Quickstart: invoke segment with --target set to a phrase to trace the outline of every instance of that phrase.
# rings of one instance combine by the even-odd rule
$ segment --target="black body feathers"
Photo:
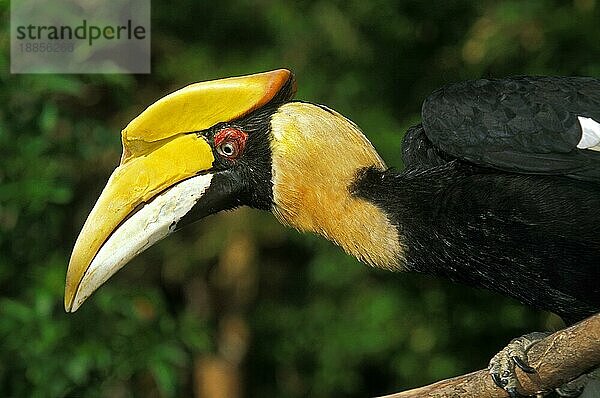
[[[600,122],[600,81],[588,78],[518,78],[502,80],[482,80],[453,85],[435,92],[423,105],[423,124],[409,129],[403,143],[404,172],[366,170],[355,186],[355,193],[377,204],[397,226],[406,249],[406,267],[418,272],[425,272],[497,291],[540,309],[553,311],[570,324],[600,311],[600,152],[577,149],[581,134],[577,116],[586,116]]]

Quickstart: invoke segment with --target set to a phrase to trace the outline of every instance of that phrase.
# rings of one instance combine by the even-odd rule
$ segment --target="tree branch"
[[[517,375],[522,387],[521,393],[525,395],[534,395],[540,392],[549,391],[592,370],[600,365],[600,313],[570,327],[559,331],[545,338],[531,348],[528,353],[528,363],[535,368],[537,372],[533,374],[527,374],[516,368]],[[496,386],[489,375],[486,369],[440,381],[430,385],[385,396],[379,398],[446,398],[455,397],[504,398],[508,396],[506,392]]]

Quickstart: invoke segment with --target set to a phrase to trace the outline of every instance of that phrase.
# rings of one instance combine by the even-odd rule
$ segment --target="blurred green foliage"
[[[400,390],[486,366],[487,360],[511,338],[529,331],[560,327],[560,320],[499,296],[423,276],[394,274],[366,268],[323,239],[284,229],[268,214],[246,209],[215,216],[183,230],[143,254],[108,283],[75,314],[64,313],[62,299],[65,270],[75,237],[120,155],[119,130],[153,100],[187,83],[284,67],[295,70],[301,99],[327,104],[359,123],[389,164],[398,167],[402,132],[419,118],[420,104],[429,92],[447,82],[471,78],[517,74],[600,75],[600,5],[596,0],[452,1],[441,2],[374,0],[277,2],[272,0],[152,1],[152,75],[9,75],[8,3],[1,0],[0,65],[0,395],[4,397],[127,397],[142,396],[181,397],[203,392],[205,358],[218,358],[235,367],[244,396],[263,397],[360,397]]]

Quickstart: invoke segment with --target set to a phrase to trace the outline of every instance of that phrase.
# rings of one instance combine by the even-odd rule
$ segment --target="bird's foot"
[[[564,398],[576,398],[580,396],[585,388],[585,384],[587,384],[587,380],[582,383],[579,380],[587,375],[583,375],[578,378],[559,387],[555,389],[558,396]]]
[[[511,398],[520,398],[524,396],[518,392],[520,384],[515,373],[515,365],[526,373],[534,373],[537,371],[527,363],[527,351],[536,343],[550,334],[548,333],[534,332],[512,340],[508,345],[493,357],[490,361],[488,369],[493,380],[498,387],[502,388],[508,393]]]
[[[566,398],[573,398],[580,397],[584,391],[586,392],[585,397],[594,397],[600,395],[600,367],[591,372],[584,374],[577,378],[555,389],[558,396]]]

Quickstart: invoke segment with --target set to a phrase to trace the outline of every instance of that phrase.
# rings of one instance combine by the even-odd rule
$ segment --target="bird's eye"
[[[228,159],[237,159],[243,152],[247,138],[247,134],[239,129],[228,127],[230,128],[225,128],[217,132],[214,137],[215,147],[218,154]]]
[[[223,155],[229,157],[234,155],[237,151],[237,149],[234,142],[226,142],[219,147],[219,152]]]

